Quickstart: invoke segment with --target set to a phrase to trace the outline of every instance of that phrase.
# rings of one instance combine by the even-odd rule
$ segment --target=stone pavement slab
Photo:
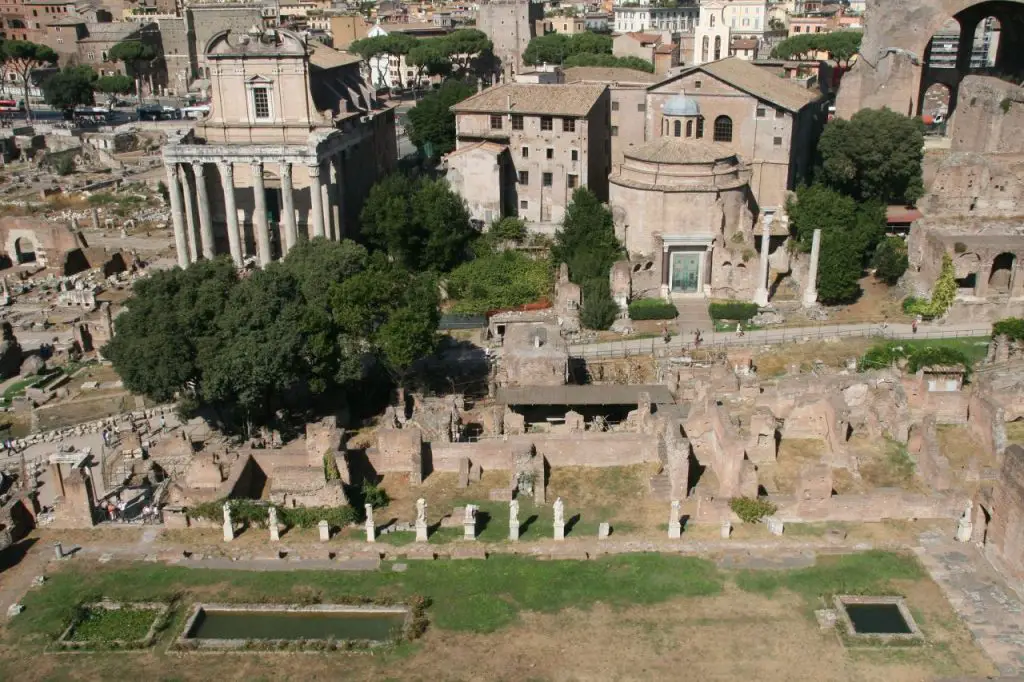
[[[934,530],[919,536],[919,545],[914,551],[981,647],[996,665],[1002,675],[1024,675],[1024,604],[973,544],[954,542],[951,530],[948,537]]]

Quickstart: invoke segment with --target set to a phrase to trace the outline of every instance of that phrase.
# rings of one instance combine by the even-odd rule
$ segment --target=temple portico
[[[380,106],[360,75],[358,58],[307,41],[289,31],[255,29],[245,34],[219,33],[210,40],[205,51],[211,67],[211,115],[192,128],[169,135],[163,154],[179,266],[228,253],[239,268],[252,256],[262,267],[283,256],[301,240],[317,237],[339,240],[346,234],[346,224],[354,219],[372,183],[396,164],[393,108]]]

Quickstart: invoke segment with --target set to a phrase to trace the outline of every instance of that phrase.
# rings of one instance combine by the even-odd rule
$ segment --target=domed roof
[[[697,116],[701,113],[696,101],[681,94],[670,98],[663,107],[663,114],[667,116]]]
[[[735,152],[721,144],[702,140],[695,140],[668,136],[656,138],[624,152],[626,157],[649,163],[693,165],[712,165],[716,164],[739,165]]]

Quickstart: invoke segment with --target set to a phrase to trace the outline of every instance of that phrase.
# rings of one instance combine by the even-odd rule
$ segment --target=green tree
[[[107,53],[107,59],[111,61],[121,61],[124,65],[126,74],[133,79],[147,73],[152,63],[158,56],[157,50],[151,45],[138,40],[131,39],[115,44]]]
[[[129,94],[133,92],[135,85],[133,79],[128,76],[120,74],[99,77],[95,83],[95,89],[100,92],[110,95],[123,94]]]
[[[497,253],[487,253],[454,269],[447,278],[447,294],[456,301],[451,311],[458,313],[482,314],[492,310],[513,308],[539,300],[550,293],[552,282],[552,274],[550,262],[544,259],[534,259],[514,249]]]
[[[198,382],[203,377],[199,366],[198,345],[215,336],[217,320],[224,310],[229,294],[238,281],[235,267],[226,258],[210,261],[201,261],[184,270],[176,269],[159,271],[135,283],[127,309],[113,322],[116,333],[103,350],[103,355],[109,359],[128,390],[148,397],[158,402],[168,402],[190,382]]]
[[[890,285],[895,285],[909,267],[907,244],[900,236],[890,236],[881,241],[875,251],[872,261],[876,278]]]
[[[651,73],[655,72],[653,62],[637,57],[616,57],[608,54],[578,53],[566,58],[562,65],[567,68],[587,66],[624,68]]]
[[[798,34],[780,42],[772,51],[772,57],[782,59],[813,59],[818,52],[825,52],[837,65],[846,68],[853,57],[859,50],[863,37],[863,33],[859,31],[837,31],[828,33]]]
[[[469,28],[455,30],[451,34],[435,40],[441,41],[444,52],[451,63],[453,72],[457,78],[463,78],[470,75],[479,76],[488,75],[484,73],[477,73],[475,65],[491,63],[489,56],[493,56],[493,44],[489,37],[480,30]]]
[[[403,266],[414,271],[436,270],[448,271],[467,258],[469,245],[477,233],[470,224],[468,211],[462,198],[453,192],[444,180],[413,179],[396,173],[385,178],[371,188],[360,217],[363,238],[373,247],[385,253]]]
[[[32,72],[57,63],[58,59],[57,53],[47,46],[20,40],[13,40],[2,43],[2,53],[3,60],[10,70],[17,74],[23,85],[24,99],[27,117],[31,119],[31,109],[29,95],[29,87]]]
[[[416,83],[423,79],[424,75],[433,76],[447,76],[451,74],[452,64],[443,46],[431,40],[424,40],[410,50],[407,56],[408,63],[417,68],[417,74]]]
[[[531,40],[523,54],[524,63],[535,65],[542,64],[563,64],[568,57],[578,54],[612,54],[612,38],[607,35],[590,32],[584,32],[578,34],[570,35],[554,33],[536,37]]]
[[[885,203],[912,203],[923,195],[922,165],[923,161],[923,125],[919,119],[913,119],[889,110],[864,109],[858,112],[849,120],[835,119],[827,125],[818,143],[820,163],[818,175],[822,182],[858,200],[876,200]]]
[[[388,60],[383,57],[390,56],[400,56],[407,55],[417,44],[417,39],[403,33],[396,32],[383,36],[377,36],[354,41],[349,47],[350,52],[360,55],[371,67],[376,63],[376,74],[375,87],[384,87],[387,81],[386,74],[388,67]]]
[[[854,302],[861,293],[859,279],[862,274],[862,258],[855,254],[858,246],[855,236],[840,230],[830,230],[822,232],[821,250],[819,260],[817,286],[820,301],[826,304],[838,304]]]
[[[588,188],[576,189],[566,212],[561,229],[556,234],[552,254],[553,263],[567,263],[571,280],[581,286],[583,299],[581,320],[587,327],[600,329],[607,328],[613,322],[618,309],[610,294],[609,279],[611,266],[624,255],[623,247],[615,235],[613,218],[611,213]]]
[[[455,117],[450,108],[475,93],[474,88],[463,82],[455,80],[448,80],[437,90],[432,92],[423,98],[409,111],[406,129],[410,140],[427,158],[437,158],[455,149]]]
[[[43,84],[44,101],[56,109],[68,111],[76,107],[94,104],[94,85],[98,76],[90,66],[71,66],[63,69],[50,76]]]

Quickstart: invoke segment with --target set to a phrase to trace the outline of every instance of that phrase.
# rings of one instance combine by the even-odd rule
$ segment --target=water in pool
[[[845,604],[846,610],[853,624],[855,632],[859,634],[911,634],[911,629],[903,617],[897,604],[879,603],[872,604]]]
[[[362,612],[220,611],[202,609],[187,637],[201,639],[277,639],[288,640],[311,639],[360,640],[385,641],[400,633],[405,620],[405,613]]]

